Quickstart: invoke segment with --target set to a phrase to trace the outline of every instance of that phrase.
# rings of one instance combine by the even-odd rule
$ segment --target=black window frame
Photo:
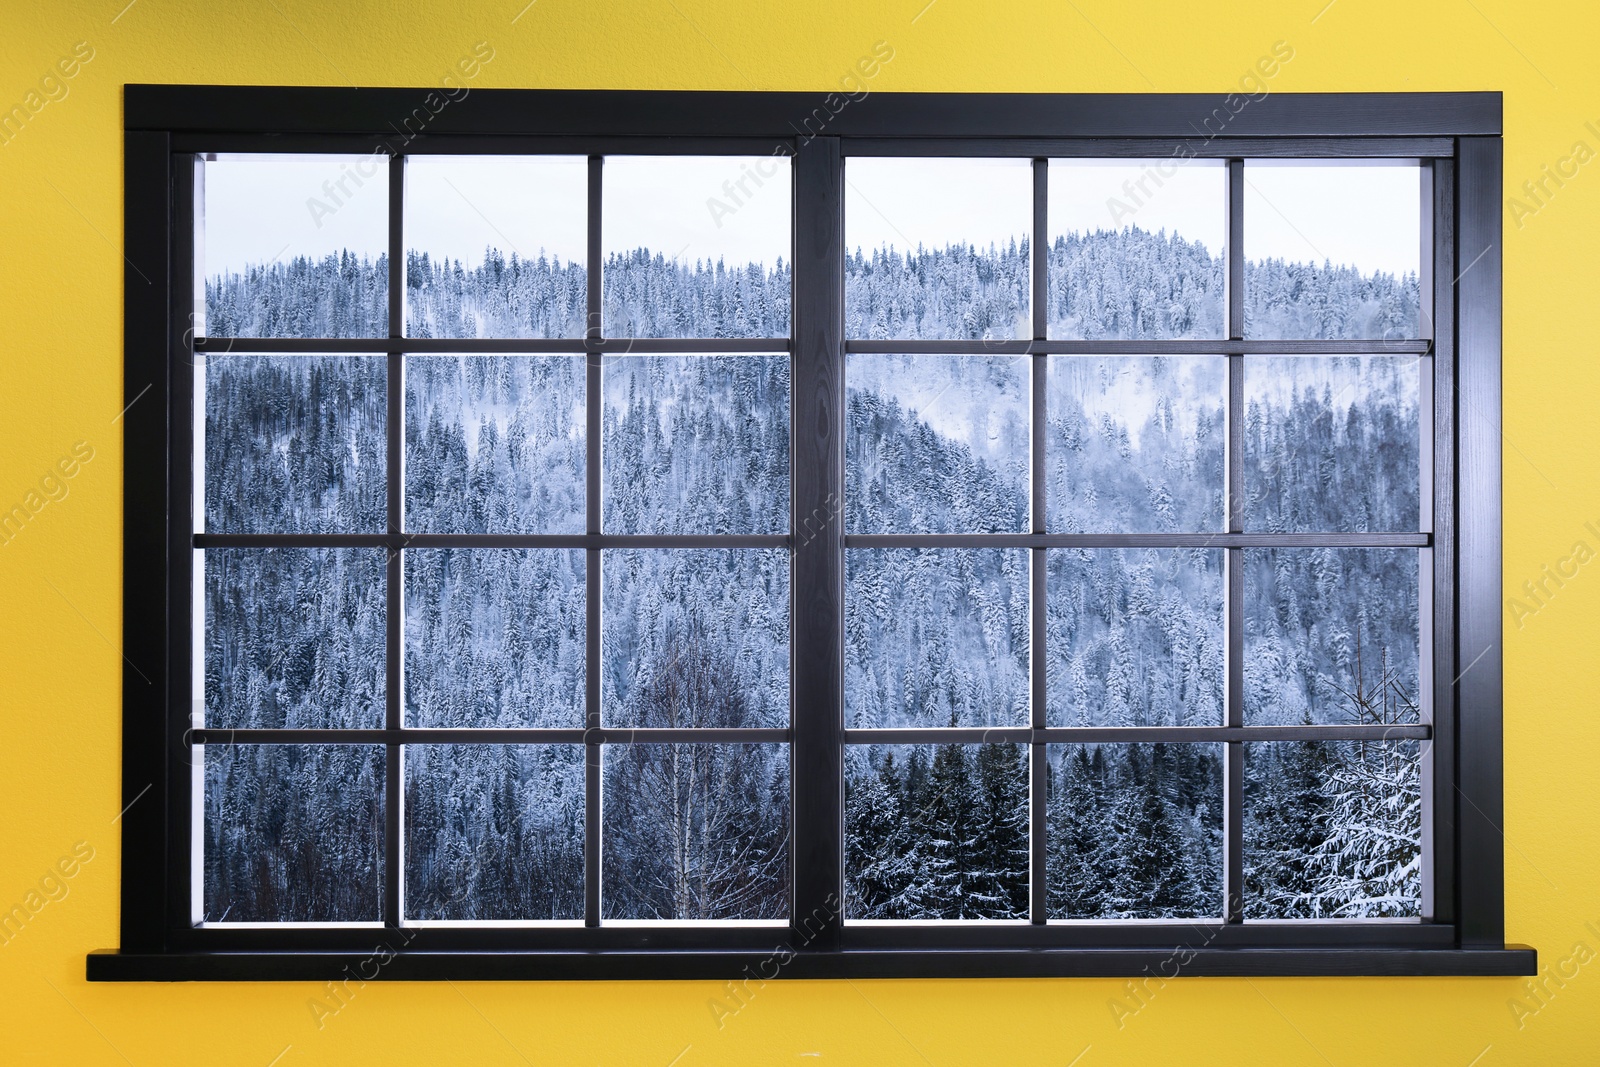
[[[125,101],[125,482],[121,948],[88,955],[90,980],[474,979],[1272,975],[1533,975],[1535,950],[1504,944],[1500,610],[1500,352],[1502,103],[1500,93],[1272,94],[1235,111],[1216,95],[878,94],[831,108],[815,93],[476,90],[430,116],[421,134],[401,133],[396,119],[414,114],[428,90],[127,85]],[[397,878],[388,878],[385,928],[197,928],[191,921],[189,745],[229,742],[228,731],[190,729],[193,356],[216,342],[195,339],[192,323],[193,158],[221,152],[371,153],[389,153],[791,154],[795,205],[791,393],[791,535],[768,539],[791,548],[792,725],[786,731],[794,789],[791,815],[792,913],[787,927],[679,925],[563,929],[419,927],[398,924]],[[1221,921],[1043,923],[1043,877],[1035,877],[1033,923],[858,925],[843,922],[843,597],[845,545],[892,541],[847,537],[831,517],[843,495],[843,376],[846,353],[877,350],[1032,354],[1037,377],[1047,353],[1206,353],[1229,356],[1235,394],[1239,359],[1250,354],[1411,353],[1433,359],[1432,533],[1355,537],[1432,549],[1433,724],[1399,730],[1433,747],[1423,848],[1430,856],[1423,921],[1243,922],[1238,899],[1241,848],[1234,839],[1225,872],[1228,912]],[[1045,232],[1044,160],[1068,157],[1165,158],[1177,152],[1228,161],[1233,198],[1241,193],[1245,158],[1403,158],[1423,161],[1424,305],[1436,308],[1417,341],[1255,341],[1242,339],[1242,212],[1229,212],[1229,338],[1217,341],[1044,341],[1044,244],[1035,240],[1032,342],[849,342],[843,334],[843,160],[850,155],[993,155],[1035,159],[1035,232]],[[1013,740],[1032,744],[1035,865],[1043,858],[1041,761],[1046,741],[1161,740],[1162,729],[1046,731],[1038,693],[1032,727],[939,733],[943,740]],[[1246,727],[1233,698],[1226,726],[1165,730],[1227,743],[1228,837],[1241,831],[1243,741],[1351,735],[1348,727]],[[392,365],[408,351],[534,352],[537,341],[426,342],[391,339],[317,342],[317,351],[387,353]],[[594,326],[569,352],[708,351],[703,342],[608,342]],[[1296,536],[1230,533],[1207,538],[1214,548],[1294,544]],[[369,738],[399,749],[397,664],[391,663],[388,725]],[[399,775],[388,775],[389,865],[396,872]],[[390,256],[390,335],[399,334],[402,258]],[[591,693],[588,730],[570,731],[594,759],[605,737]],[[1034,529],[998,539],[1035,551],[1072,539]],[[590,214],[590,307],[598,307],[598,228]],[[399,248],[399,182],[391,182],[391,248]],[[564,540],[599,554],[598,527]],[[590,568],[590,634],[599,605]],[[401,397],[390,389],[391,441]],[[749,342],[722,342],[722,351],[753,351]],[[1232,665],[1242,635],[1229,628]],[[398,533],[373,543],[401,549]],[[1036,585],[1034,627],[1043,626]]]

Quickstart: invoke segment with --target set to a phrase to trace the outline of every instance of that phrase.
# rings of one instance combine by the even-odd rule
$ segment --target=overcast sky
[[[474,266],[482,261],[486,247],[492,246],[525,259],[537,259],[540,254],[582,264],[586,258],[587,160],[583,157],[417,157],[408,160],[405,232],[407,247],[437,258],[456,259]]]
[[[1226,167],[1222,161],[1196,160],[1180,165],[1165,161],[1172,174],[1163,175],[1145,161],[1053,160],[1049,169],[1049,227],[1052,235],[1123,229],[1131,225],[1151,232],[1166,231],[1203,244],[1213,256],[1222,253],[1226,229]]]
[[[938,248],[961,242],[982,247],[1022,239],[1031,230],[1032,206],[1031,161],[1022,159],[853,158],[846,160],[845,224],[847,249],[871,250],[887,245],[903,250]]]
[[[671,258],[771,263],[790,254],[790,164],[785,158],[761,157],[610,157],[604,169],[603,240],[608,253],[646,246]],[[205,273],[211,274],[298,255],[321,256],[344,249],[375,258],[386,249],[387,168],[368,157],[301,157],[228,157],[205,165]],[[488,243],[529,258],[542,253],[577,262],[585,261],[586,162],[580,157],[479,159],[412,157],[408,165],[407,246],[476,264]],[[1352,263],[1364,271],[1415,272],[1419,261],[1419,169],[1414,165],[1246,164],[1246,256]],[[1031,163],[1026,160],[851,158],[846,169],[846,240],[849,248],[943,246],[957,241],[986,245],[1020,238],[1031,229]],[[1224,167],[1211,161],[1191,160],[1154,184],[1154,162],[1056,160],[1049,170],[1051,234],[1135,225],[1152,231],[1167,229],[1219,252],[1223,239]],[[1145,190],[1124,186],[1146,177]]]
[[[1420,262],[1420,167],[1413,163],[1375,164],[1368,161],[1345,164],[1321,161],[1316,164],[1247,162],[1245,169],[1245,248],[1247,259],[1280,258],[1290,260],[1355,264],[1364,274],[1379,270],[1397,274],[1418,271]]]

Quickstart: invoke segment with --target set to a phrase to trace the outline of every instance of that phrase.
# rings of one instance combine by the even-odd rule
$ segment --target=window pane
[[[202,449],[204,465],[205,529],[216,533],[304,533],[377,532],[385,529],[386,397],[385,359],[380,356],[228,356],[206,359],[196,369],[205,409]]]
[[[747,920],[782,919],[789,915],[789,762],[787,746],[774,744],[607,745],[605,754],[602,912],[607,919]]]
[[[607,157],[603,171],[604,234],[603,313],[606,337],[786,337],[790,335],[791,165],[785,156],[743,157]]]
[[[433,533],[582,533],[585,529],[586,411],[586,370],[583,356],[423,356],[407,358],[406,524],[409,530]]]
[[[1245,286],[1245,338],[1392,339],[1418,337],[1420,330],[1420,168],[1414,163],[1248,161],[1245,166],[1244,218]]]
[[[1368,726],[1419,721],[1419,553],[1413,549],[1245,549],[1245,716],[1248,724],[1354,723]]]
[[[1226,679],[1222,551],[1199,549],[1068,549],[1048,552],[1048,721],[1051,726],[1221,726]]]
[[[405,749],[406,802],[406,911],[409,918],[423,920],[570,920],[583,918],[584,876],[584,756],[582,746],[411,745]]]
[[[306,745],[265,746],[208,746],[204,750],[204,920],[208,922],[372,922],[381,920],[383,804],[386,754],[381,746]]]
[[[267,548],[263,549],[213,549],[195,554],[204,572],[205,608],[204,665],[205,725],[213,728],[256,729],[382,728],[385,710],[385,555],[382,550]]]
[[[377,151],[371,155],[323,157],[295,155],[224,156],[201,164],[196,246],[197,274],[204,284],[204,306],[197,309],[196,335],[220,337],[382,337],[387,335],[388,258],[387,254],[388,156]]]
[[[1050,160],[1048,213],[1052,242],[1049,250],[1050,338],[1066,339],[1221,338],[1224,334],[1225,295],[1226,169],[1224,161],[1170,158],[1147,160]]]
[[[603,553],[602,684],[605,725],[616,727],[661,728],[781,728],[789,726],[789,557],[786,549],[739,550],[699,549],[691,550],[609,550]]]
[[[846,161],[845,218],[846,239],[845,292],[846,336],[858,338],[1010,339],[1031,337],[1032,162],[1024,159],[851,158]]]
[[[405,552],[406,589],[405,682],[409,726],[425,728],[519,727],[524,728],[582,728],[585,721],[585,558],[583,550],[411,549]]]
[[[854,728],[1026,726],[1029,720],[1029,566],[1027,549],[928,549],[848,549],[846,555],[846,722]]]
[[[583,157],[474,157],[410,156],[406,162],[405,236],[407,245],[406,308],[408,336],[449,338],[582,337],[586,327],[587,159]]]
[[[604,529],[612,534],[775,534],[789,529],[789,356],[717,356],[621,356],[604,358]]]
[[[1244,832],[1245,916],[1249,919],[1415,917],[1421,913],[1421,774],[1417,742],[1306,742],[1246,743]]]
[[[1097,357],[1051,356],[1048,365],[1047,504],[1050,532],[1203,532],[1221,529],[1226,431],[1226,359],[1218,357]]]
[[[846,751],[846,799],[845,912],[847,919],[1027,919],[1029,899],[1028,767],[1024,746],[1005,744],[853,747]]]
[[[847,362],[846,483],[849,533],[1023,532],[1027,529],[1029,502],[1031,370],[1028,357],[900,355],[851,355]]]
[[[1222,745],[1182,744],[1049,745],[1050,785],[1048,812],[1048,906],[1051,919],[1109,919],[1218,917],[1223,914],[1222,844]]]
[[[1244,458],[1245,524],[1251,530],[1368,532],[1417,530],[1419,522],[1420,443],[1418,358],[1417,357],[1247,357],[1244,362],[1245,412]]]

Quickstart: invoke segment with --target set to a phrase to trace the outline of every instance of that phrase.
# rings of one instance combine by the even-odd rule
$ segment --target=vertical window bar
[[[204,524],[203,408],[196,379],[203,390],[204,366],[194,354],[190,316],[203,311],[203,236],[204,166],[196,156],[170,155],[167,135],[129,133],[126,141],[128,185],[127,239],[130,249],[137,240],[153,253],[158,246],[167,255],[141,263],[148,279],[160,279],[169,269],[180,282],[165,309],[159,300],[132,299],[144,279],[130,257],[124,277],[126,331],[132,336],[167,330],[166,380],[156,379],[151,390],[171,405],[170,415],[130,405],[123,429],[125,448],[133,455],[142,440],[155,456],[169,427],[172,438],[164,469],[125,466],[124,573],[141,575],[145,602],[132,598],[139,590],[124,587],[124,694],[149,693],[169,731],[145,730],[141,717],[124,708],[124,751],[141,754],[154,775],[165,773],[170,796],[166,806],[133,804],[146,785],[124,774],[122,945],[161,951],[169,945],[160,917],[165,907],[166,929],[179,930],[198,924],[203,917],[204,748],[189,745],[187,729],[198,723],[205,695],[194,679],[203,669],[203,576],[195,569],[192,534]],[[132,671],[134,662],[153,662],[165,654],[170,706]],[[148,603],[160,603],[164,595],[173,635],[190,634],[188,642],[150,633],[140,614]],[[133,846],[139,838],[167,842],[166,870],[150,871],[148,854]],[[159,531],[166,533],[166,569],[146,572],[139,560],[157,558],[146,539]],[[132,360],[125,368],[125,398],[136,397],[149,383],[135,381]],[[145,513],[153,500],[166,502],[168,513],[163,523],[150,524]],[[183,233],[184,219],[197,225],[192,240]],[[155,187],[138,190],[136,174]],[[132,208],[141,191],[151,198]],[[170,201],[161,193],[170,181]]]
[[[1243,209],[1244,187],[1244,160],[1231,158],[1228,162],[1228,176],[1226,199],[1227,225],[1225,251],[1225,287],[1228,337],[1235,340],[1244,338],[1244,289],[1244,216]]]
[[[1227,742],[1224,775],[1224,863],[1225,919],[1232,924],[1243,921],[1244,750],[1242,742]],[[1243,726],[1244,557],[1240,547],[1225,550],[1226,677],[1225,698],[1225,726]],[[1225,470],[1225,519],[1228,532],[1243,532],[1242,455],[1244,366],[1242,353],[1228,355]],[[1226,269],[1227,316],[1230,340],[1244,337],[1243,159],[1228,161]]]
[[[797,533],[821,515],[827,522],[815,535],[794,538],[791,571],[791,673],[792,921],[796,947],[802,950],[836,950],[842,945],[843,891],[843,603],[844,553],[842,531],[844,481],[843,214],[844,163],[837,137],[806,138],[795,159],[794,180],[791,454],[791,531]]]
[[[1459,864],[1473,875],[1456,883],[1460,943],[1465,947],[1504,946],[1503,739],[1501,397],[1501,266],[1503,146],[1500,137],[1470,136],[1457,139],[1457,205],[1459,257],[1467,263],[1455,278],[1457,365],[1456,392],[1462,412],[1472,417],[1461,421],[1456,483],[1460,510],[1456,628],[1455,635],[1461,665],[1453,675],[1459,730],[1472,741],[1457,751]]]
[[[1434,680],[1435,661],[1433,655],[1435,598],[1433,549],[1429,548],[1417,552],[1419,647],[1417,700],[1419,721],[1430,725],[1435,721]],[[1433,528],[1434,440],[1434,356],[1418,356],[1419,531],[1431,532]],[[1424,339],[1433,337],[1434,217],[1434,172],[1425,160],[1420,166],[1420,202],[1419,295],[1418,335]],[[1433,795],[1433,743],[1430,739],[1420,745],[1420,910],[1423,920],[1433,917],[1436,897],[1433,870],[1436,841],[1433,828],[1435,807]]]
[[[601,828],[602,748],[597,742],[585,744],[585,840],[584,845],[585,891],[584,917],[586,926],[599,926],[601,917]],[[586,357],[586,532],[594,536],[601,532],[602,355],[591,347]],[[601,656],[600,649],[601,603],[601,550],[586,549],[586,577],[585,728],[597,731],[601,724]],[[598,342],[604,334],[601,315],[602,197],[603,157],[591,156],[588,162],[587,225],[587,342]]]
[[[383,913],[385,926],[398,927],[403,921],[403,750],[400,744],[386,745],[385,798],[385,853]],[[387,465],[387,527],[392,534],[404,530],[404,354],[393,350],[387,354],[387,408],[386,431]],[[404,578],[402,549],[391,549],[386,559],[386,729],[399,729],[403,724],[403,644]],[[404,335],[405,252],[403,226],[405,156],[395,154],[389,161],[388,276],[388,337],[398,339]]]
[[[1047,835],[1049,768],[1047,746],[1036,740],[1030,746],[1030,921],[1042,925],[1048,918],[1047,875],[1048,840]],[[1046,642],[1047,550],[1037,547],[1030,551],[1031,574],[1030,629],[1031,691],[1031,726],[1036,729],[1047,727]],[[1048,321],[1048,160],[1041,158],[1033,160],[1032,332],[1034,340],[1046,340]],[[1031,532],[1041,534],[1046,530],[1046,473],[1047,355],[1036,352],[1032,356]]]
[[[1457,670],[1454,621],[1455,528],[1454,489],[1456,465],[1453,445],[1456,360],[1454,294],[1456,276],[1455,167],[1452,159],[1435,159],[1427,168],[1429,190],[1423,205],[1423,218],[1431,221],[1431,248],[1424,248],[1424,262],[1432,265],[1420,298],[1431,311],[1427,325],[1434,352],[1424,373],[1431,371],[1432,438],[1423,442],[1433,460],[1428,480],[1421,490],[1430,503],[1428,529],[1432,531],[1431,573],[1422,576],[1433,588],[1431,646],[1422,652],[1433,660],[1431,738],[1424,746],[1423,777],[1424,915],[1439,923],[1456,921],[1455,787],[1456,719],[1454,698]]]

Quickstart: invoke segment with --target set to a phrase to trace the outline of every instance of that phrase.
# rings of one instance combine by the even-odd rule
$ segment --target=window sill
[[[795,953],[783,946],[768,952],[734,951],[485,952],[398,951],[380,947],[371,952],[206,952],[144,954],[98,951],[87,956],[88,981],[159,981],[510,980],[774,980],[780,978],[965,978],[1138,977],[1479,976],[1511,977],[1537,974],[1535,949],[1510,944],[1502,948],[1233,948],[878,950]]]

